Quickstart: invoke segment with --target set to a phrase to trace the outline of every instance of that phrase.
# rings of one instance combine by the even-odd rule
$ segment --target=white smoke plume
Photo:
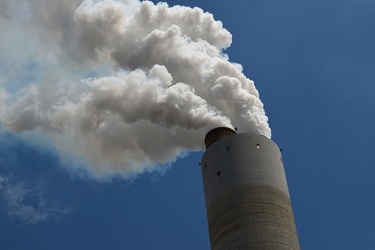
[[[166,3],[153,4],[149,1],[125,0],[47,1],[43,0],[25,1],[0,0],[0,26],[9,27],[8,43],[0,45],[0,49],[10,60],[1,63],[12,69],[11,65],[18,65],[19,78],[8,72],[0,81],[6,91],[0,98],[4,128],[16,132],[35,131],[51,140],[62,155],[73,153],[88,163],[86,168],[97,177],[119,174],[127,178],[146,171],[153,171],[156,165],[172,162],[184,152],[202,150],[204,134],[216,126],[238,127],[240,132],[254,132],[270,137],[271,133],[259,94],[252,81],[243,74],[241,65],[229,62],[228,57],[222,51],[231,45],[231,34],[209,13],[205,13],[201,9],[178,6],[169,7]],[[26,46],[22,38],[26,38],[30,48],[23,55],[13,56],[16,50],[13,46]],[[21,92],[11,87],[19,86],[24,82]],[[12,28],[23,31],[17,33]]]

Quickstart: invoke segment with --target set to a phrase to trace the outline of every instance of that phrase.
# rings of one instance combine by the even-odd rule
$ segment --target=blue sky
[[[230,61],[242,64],[244,74],[255,82],[266,111],[272,131],[272,138],[283,150],[283,156],[301,248],[306,249],[373,249],[375,245],[375,233],[374,165],[375,159],[374,148],[375,64],[374,1],[237,1],[230,3],[223,1],[176,1],[168,1],[171,6],[177,4],[200,8],[213,14],[233,34],[232,46],[226,50]],[[166,171],[146,173],[130,180],[118,178],[102,181],[88,177],[85,172],[80,172],[80,162],[72,160],[62,161],[57,152],[46,143],[35,142],[35,136],[14,133],[1,129],[0,140],[0,236],[3,249],[209,249],[209,240],[199,162],[203,152],[195,152],[171,164]],[[10,91],[27,84],[27,77],[36,77],[32,70],[38,70],[29,59],[29,72],[11,83],[2,83]],[[9,71],[7,64],[1,59],[0,72]],[[16,69],[24,66],[14,65]]]

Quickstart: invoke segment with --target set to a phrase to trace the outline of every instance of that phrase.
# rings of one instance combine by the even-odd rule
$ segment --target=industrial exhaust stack
[[[300,249],[295,224],[281,153],[279,148],[273,141],[262,135],[245,133],[236,134],[234,130],[224,127],[212,129],[205,137],[206,151],[203,156],[201,166],[211,246],[212,250],[256,249],[295,250]]]

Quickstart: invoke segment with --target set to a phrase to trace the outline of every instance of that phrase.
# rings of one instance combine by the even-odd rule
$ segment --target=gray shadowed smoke
[[[126,178],[147,171],[153,171],[156,165],[167,164],[186,152],[203,149],[203,136],[211,129],[218,126],[238,127],[241,132],[254,132],[270,137],[271,133],[264,110],[254,83],[243,74],[241,65],[229,62],[227,56],[221,52],[231,44],[231,34],[209,13],[204,13],[201,9],[179,6],[169,7],[165,2],[156,5],[148,1],[139,2],[135,0],[80,1],[7,1],[1,0],[0,5],[0,26],[5,23],[24,30],[34,44],[33,62],[41,73],[18,92],[2,90],[0,96],[3,128],[16,132],[34,131],[50,140],[62,156],[73,153],[87,162],[87,169],[97,177],[119,174]]]

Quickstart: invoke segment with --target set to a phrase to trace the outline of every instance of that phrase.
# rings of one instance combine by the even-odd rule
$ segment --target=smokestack
[[[211,246],[211,250],[244,249],[274,249],[283,250],[300,249],[296,229],[281,153],[277,145],[271,140],[264,136],[251,133],[242,133],[238,134],[232,129],[220,127],[209,131],[205,137],[206,151],[203,156],[201,165]]]

